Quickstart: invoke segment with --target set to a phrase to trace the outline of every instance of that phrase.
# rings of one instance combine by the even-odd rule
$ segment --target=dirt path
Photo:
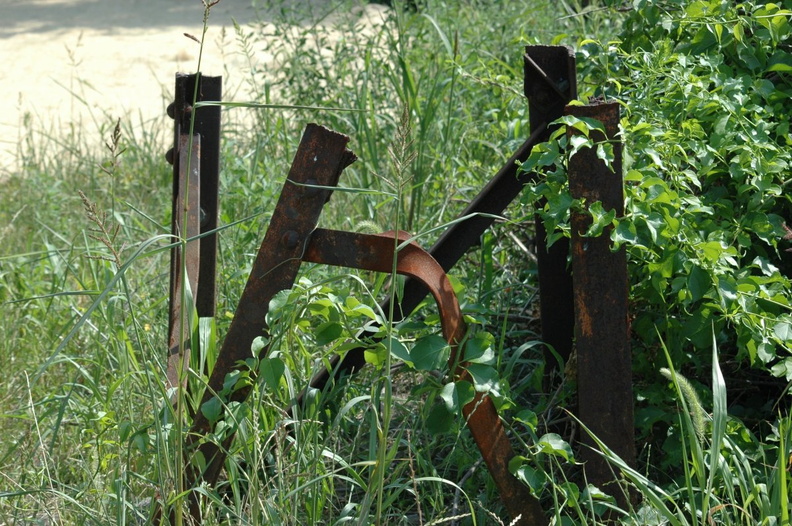
[[[0,77],[0,175],[14,171],[17,145],[27,130],[23,123],[27,117],[33,127],[53,134],[70,133],[71,125],[76,123],[82,133],[98,135],[98,124],[126,116],[134,123],[149,122],[153,119],[164,119],[164,109],[171,92],[176,71],[193,72],[197,66],[199,44],[183,35],[187,33],[200,37],[204,11],[202,0],[0,0],[0,57],[4,65]],[[266,17],[273,4],[288,6],[288,2],[268,0],[222,0],[211,9],[202,60],[202,71],[209,75],[224,75],[224,99],[232,100],[245,68],[235,40],[232,19],[243,25]],[[329,1],[313,0],[326,9]]]

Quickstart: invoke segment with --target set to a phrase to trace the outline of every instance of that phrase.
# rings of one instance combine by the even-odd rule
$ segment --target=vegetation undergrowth
[[[0,451],[0,522],[11,524],[145,524],[158,504],[180,510],[189,492],[198,495],[205,524],[509,524],[509,520],[459,414],[476,391],[489,393],[520,448],[513,471],[541,501],[554,524],[600,524],[608,518],[630,524],[788,524],[790,431],[786,383],[792,379],[790,296],[786,185],[789,171],[790,11],[775,3],[689,0],[616,2],[507,2],[426,0],[415,11],[331,1],[305,13],[288,2],[262,10],[262,23],[233,29],[236,50],[248,58],[245,82],[250,103],[225,105],[217,319],[201,319],[188,312],[191,341],[199,343],[188,381],[200,391],[208,376],[306,122],[317,122],[349,135],[359,161],[346,170],[321,219],[323,226],[359,231],[408,230],[428,247],[528,135],[527,105],[521,93],[523,44],[568,43],[577,51],[582,99],[596,95],[622,102],[627,214],[620,219],[594,206],[593,236],[607,230],[629,255],[638,434],[645,445],[640,466],[625,466],[602,444],[602,450],[639,498],[631,509],[618,510],[611,496],[581,480],[573,416],[558,410],[575,399],[572,380],[553,393],[543,393],[532,246],[534,201],[543,195],[550,241],[567,234],[571,200],[565,187],[563,143],[543,144],[523,168],[546,173],[484,238],[451,275],[471,331],[464,345],[472,382],[448,382],[448,346],[439,334],[439,316],[428,303],[406,320],[394,324],[392,307],[402,281],[384,276],[305,265],[296,286],[274,297],[264,334],[227,388],[247,383],[253,390],[246,402],[203,404],[181,393],[181,406],[212,416],[212,441],[236,433],[219,487],[182,488],[181,448],[189,425],[189,411],[174,411],[163,383],[167,324],[167,256],[174,241],[170,235],[170,170],[157,149],[163,126],[141,132],[124,119],[101,115],[105,152],[92,152],[78,129],[64,137],[35,130],[46,142],[20,141],[20,170],[2,182],[0,237],[1,365],[6,372],[0,391],[4,444]],[[370,368],[316,391],[307,382],[331,357],[363,345]],[[390,296],[390,313],[377,306]]]

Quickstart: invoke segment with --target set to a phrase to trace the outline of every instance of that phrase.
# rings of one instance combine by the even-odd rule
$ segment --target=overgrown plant
[[[792,450],[789,442],[792,432],[788,416],[779,415],[765,439],[760,441],[740,421],[729,416],[727,410],[727,389],[719,363],[718,345],[713,341],[711,355],[711,383],[712,413],[706,413],[689,381],[675,369],[668,350],[664,347],[669,366],[662,373],[669,381],[679,405],[678,419],[673,432],[681,437],[684,476],[676,487],[664,488],[642,473],[629,466],[597,438],[593,437],[602,454],[619,470],[642,498],[638,510],[625,515],[627,524],[709,525],[714,524],[789,524],[789,507],[788,460]]]

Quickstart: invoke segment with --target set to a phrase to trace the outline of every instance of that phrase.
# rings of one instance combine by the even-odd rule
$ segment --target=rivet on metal
[[[295,248],[298,244],[299,240],[299,236],[297,232],[291,230],[289,231],[285,232],[281,240],[285,247],[289,249]]]
[[[322,190],[316,187],[319,183],[313,178],[309,178],[306,182],[307,187],[306,190],[306,194],[311,197],[315,196]]]

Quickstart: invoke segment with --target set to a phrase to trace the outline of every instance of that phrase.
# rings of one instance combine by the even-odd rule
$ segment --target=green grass
[[[76,128],[63,135],[37,126],[30,117],[23,122],[18,149],[19,171],[2,176],[0,200],[0,371],[0,524],[144,524],[157,501],[182,509],[180,448],[187,432],[170,406],[163,384],[167,324],[171,172],[159,147],[172,132],[160,123],[119,122],[98,114],[96,133]],[[230,321],[306,123],[314,121],[348,135],[359,160],[342,174],[340,186],[366,191],[336,192],[322,213],[321,226],[359,231],[406,228],[428,247],[439,234],[437,227],[454,219],[527,136],[527,104],[522,94],[522,52],[524,44],[576,43],[585,37],[609,38],[621,14],[595,5],[587,16],[575,16],[571,2],[428,1],[419,14],[396,8],[374,32],[358,27],[355,2],[327,2],[327,11],[293,12],[284,5],[268,23],[234,28],[236,47],[254,65],[259,54],[275,56],[277,67],[232,72],[243,77],[251,104],[224,108],[217,319],[194,321],[201,354],[189,381],[201,386]],[[261,374],[247,403],[194,409],[218,411],[214,440],[237,433],[220,487],[183,488],[199,494],[206,524],[509,524],[509,520],[462,421],[449,415],[440,396],[444,371],[395,366],[388,348],[371,346],[371,360],[383,362],[320,393],[308,391],[309,402],[291,419],[283,412],[333,353],[344,352],[370,318],[390,319],[375,306],[399,287],[382,276],[304,265],[296,287],[277,296],[269,319],[271,354],[247,365]],[[521,441],[526,463],[518,471],[560,523],[596,524],[610,501],[577,479],[566,442],[546,429],[548,397],[541,392],[541,353],[534,316],[536,272],[531,253],[513,240],[530,244],[532,207],[516,203],[507,214],[516,221],[496,225],[452,274],[466,314],[494,354],[493,366],[500,375],[493,395]],[[628,524],[704,523],[708,515],[743,521],[738,504],[754,516],[779,515],[778,524],[788,524],[786,465],[791,427],[782,418],[770,442],[759,440],[725,414],[720,402],[715,404],[711,450],[691,441],[684,487],[659,488],[636,471],[626,478],[643,491],[644,501],[626,514]],[[390,345],[413,349],[439,333],[437,314],[428,306],[419,315],[388,328]],[[712,383],[716,402],[726,395],[722,384]],[[332,15],[337,37],[323,27]],[[724,486],[713,498],[701,489]],[[316,110],[305,107],[345,108],[356,111]],[[581,85],[581,94],[591,94],[596,86]],[[719,453],[726,464],[712,465]],[[691,425],[682,412],[681,428]]]

